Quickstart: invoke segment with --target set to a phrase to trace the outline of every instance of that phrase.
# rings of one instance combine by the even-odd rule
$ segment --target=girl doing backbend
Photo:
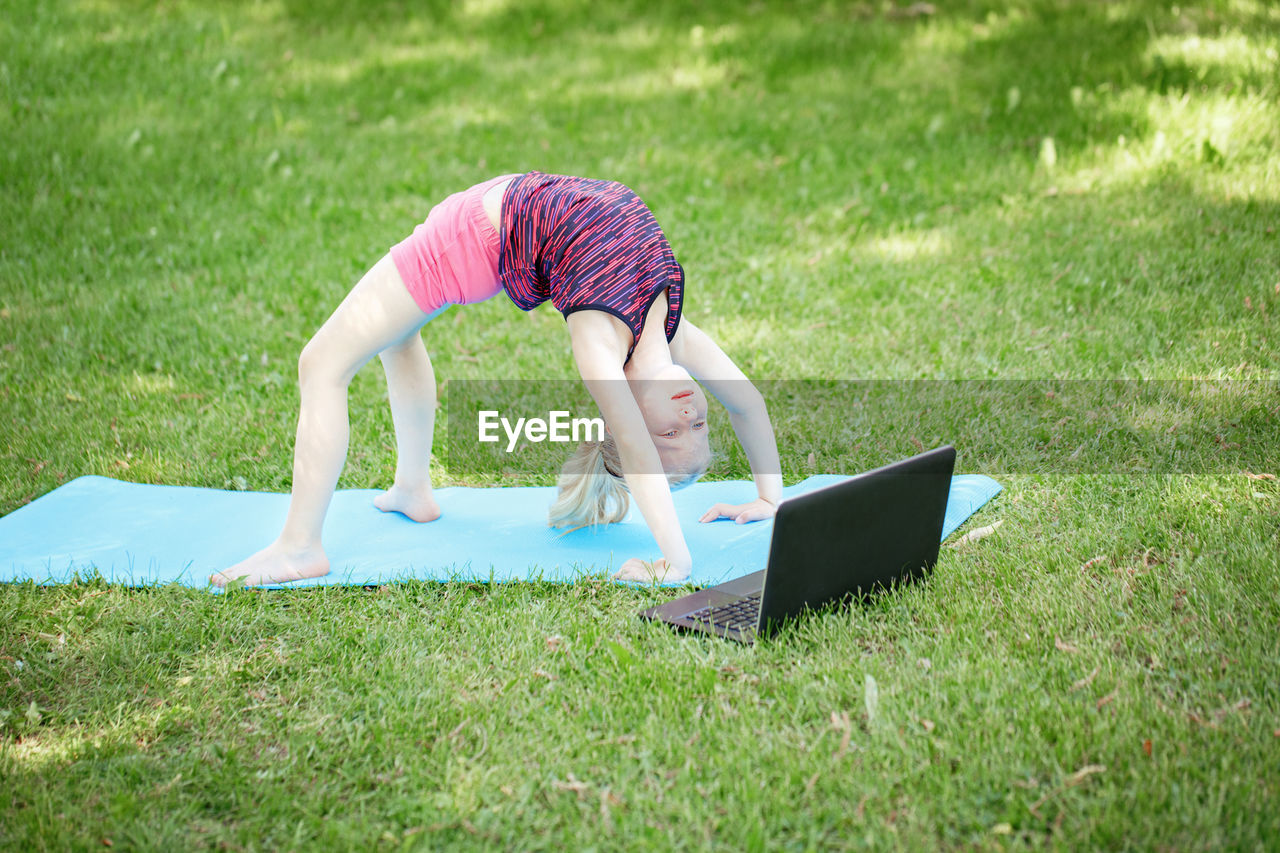
[[[209,578],[219,587],[241,577],[250,586],[326,575],[330,565],[321,544],[321,527],[346,457],[349,435],[347,388],[357,371],[377,354],[385,370],[398,451],[394,485],[374,500],[376,507],[426,523],[440,516],[428,473],[437,390],[434,375],[419,329],[450,305],[480,302],[504,291],[526,311],[549,299],[565,316],[576,366],[610,431],[603,442],[584,445],[565,466],[550,517],[552,525],[572,527],[621,519],[630,492],[662,554],[653,562],[629,558],[615,577],[633,580],[684,580],[693,563],[676,515],[670,489],[700,477],[710,460],[704,386],[723,403],[750,462],[759,497],[744,505],[715,504],[700,519],[704,522],[727,516],[743,522],[771,517],[781,496],[782,480],[774,435],[763,398],[722,350],[682,314],[684,275],[653,215],[634,193],[619,183],[531,172],[496,178],[451,196],[431,210],[426,221],[371,268],[304,348],[299,363],[301,401],[289,512],[281,532],[273,544]]]

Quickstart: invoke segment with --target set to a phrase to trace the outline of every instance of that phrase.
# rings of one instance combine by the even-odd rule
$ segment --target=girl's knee
[[[316,374],[323,359],[323,345],[314,337],[303,347],[298,359],[298,370],[299,380],[302,381]]]
[[[356,371],[345,365],[340,353],[335,353],[332,347],[327,346],[322,336],[316,335],[305,345],[298,358],[298,374],[300,386],[306,386],[320,383],[347,386]]]

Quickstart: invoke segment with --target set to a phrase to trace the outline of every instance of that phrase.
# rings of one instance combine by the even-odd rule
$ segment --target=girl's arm
[[[716,504],[700,519],[704,522],[730,516],[740,523],[772,517],[781,498],[782,478],[776,440],[763,396],[737,366],[710,337],[686,318],[682,319],[671,345],[673,359],[704,384],[729,412],[731,424],[747,455],[759,496],[751,503],[739,505]]]
[[[618,351],[618,339],[609,316],[598,312],[585,311],[572,314],[568,317],[574,358],[580,374],[600,410],[618,448],[627,485],[666,562],[665,571],[657,566],[652,574],[658,579],[678,580],[688,578],[692,565],[692,558],[680,527],[668,484],[659,456],[625,376],[622,365],[626,350]],[[628,561],[623,573],[643,580],[644,575],[636,571],[638,561]]]

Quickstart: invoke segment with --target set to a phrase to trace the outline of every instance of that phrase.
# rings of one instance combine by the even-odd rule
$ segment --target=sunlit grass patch
[[[900,263],[916,262],[947,253],[954,241],[947,233],[936,229],[929,229],[919,233],[912,233],[884,236],[871,240],[865,250],[867,254],[880,259]]]
[[[1252,38],[1237,30],[1229,30],[1216,35],[1195,33],[1162,35],[1149,42],[1143,58],[1160,91],[1170,87],[1209,86],[1236,88],[1275,85],[1274,74],[1280,59],[1275,37]]]
[[[1119,136],[1109,144],[1101,144],[1061,165],[1066,168],[1050,168],[1048,178],[1063,188],[1088,189],[1145,182],[1174,166],[1195,172],[1201,167],[1218,168],[1229,158],[1243,165],[1265,164],[1275,138],[1271,99],[1260,95],[1229,96],[1213,95],[1192,101],[1185,96],[1158,96],[1141,89],[1115,95],[1117,99],[1145,109],[1149,131],[1138,137]],[[1274,200],[1275,193],[1265,186],[1255,185],[1259,200]]]

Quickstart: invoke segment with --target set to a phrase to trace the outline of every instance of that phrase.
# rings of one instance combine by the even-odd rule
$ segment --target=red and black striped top
[[[684,273],[650,210],[628,187],[616,182],[546,174],[534,171],[513,179],[504,192],[499,270],[502,287],[515,304],[527,312],[549,299],[565,316],[580,310],[600,310],[620,318],[634,334],[628,360],[642,331],[646,313],[660,293],[667,291],[668,311],[664,329],[668,341],[674,336],[681,314]]]

